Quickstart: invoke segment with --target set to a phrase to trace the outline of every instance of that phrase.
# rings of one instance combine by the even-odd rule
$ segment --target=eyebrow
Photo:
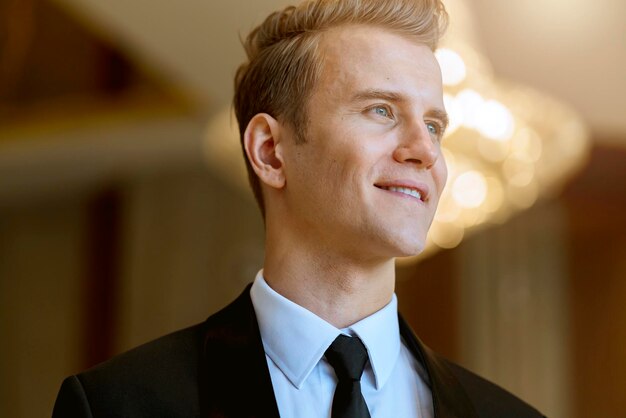
[[[400,94],[391,91],[372,89],[357,92],[351,100],[356,102],[377,99],[386,100],[392,102],[402,102],[406,99]],[[438,108],[433,108],[426,112],[425,116],[435,118],[440,120],[444,126],[444,130],[449,126],[449,116],[445,110]]]
[[[362,101],[376,99],[381,99],[393,102],[399,102],[404,101],[403,97],[399,94],[394,92],[382,90],[372,89],[367,90],[358,92],[353,96],[352,101]]]

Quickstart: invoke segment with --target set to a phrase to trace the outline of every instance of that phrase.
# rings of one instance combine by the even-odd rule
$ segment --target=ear
[[[263,113],[259,113],[252,118],[248,124],[243,136],[245,151],[251,165],[261,182],[271,187],[279,189],[285,186],[285,177],[284,173],[280,139],[282,127],[278,121],[268,114]]]

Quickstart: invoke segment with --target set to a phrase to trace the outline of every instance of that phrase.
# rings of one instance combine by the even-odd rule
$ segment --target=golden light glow
[[[446,137],[451,135],[462,125],[463,119],[463,110],[458,104],[454,97],[449,94],[444,93],[444,105],[448,114],[449,118],[449,124],[446,130]]]
[[[491,214],[497,212],[502,206],[504,202],[504,192],[501,183],[498,178],[494,177],[486,177],[487,188],[488,192],[486,196],[485,203],[483,206],[485,212]]]
[[[436,54],[441,66],[444,83],[444,104],[451,120],[443,144],[444,155],[449,167],[448,183],[440,200],[439,207],[430,232],[426,255],[431,254],[434,248],[454,248],[469,233],[483,226],[504,221],[517,211],[526,209],[542,197],[555,193],[586,159],[590,144],[587,131],[579,116],[561,102],[525,87],[501,81],[494,77],[488,61],[473,44],[474,34],[469,32],[473,25],[457,25]],[[446,3],[453,21],[470,23],[471,19],[461,2],[451,1]],[[406,260],[417,260],[420,256]]]
[[[442,74],[442,81],[445,86],[454,86],[462,82],[466,77],[466,67],[464,61],[458,53],[450,49],[445,48],[441,48],[436,51],[435,55],[440,65]]]
[[[506,141],[511,138],[514,128],[514,121],[509,109],[499,102],[495,100],[490,100],[483,103],[478,113],[478,119],[476,122],[477,128],[480,133],[487,138],[498,141]]]
[[[461,208],[477,208],[483,204],[487,195],[487,183],[483,174],[477,171],[468,171],[457,177],[454,182],[452,188],[452,194],[455,201]]]
[[[430,232],[430,237],[433,243],[440,248],[449,249],[456,247],[460,244],[464,236],[464,228],[461,227],[453,223],[438,223],[433,225]]]

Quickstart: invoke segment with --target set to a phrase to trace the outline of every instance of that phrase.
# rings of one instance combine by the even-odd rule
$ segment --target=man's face
[[[429,48],[386,30],[368,26],[348,26],[331,30],[323,35],[320,46],[323,63],[323,71],[307,106],[306,143],[297,145],[293,137],[283,141],[286,179],[285,196],[289,219],[302,238],[350,256],[371,260],[418,254],[422,250],[447,176],[447,169],[441,153],[440,140],[446,125],[440,69],[434,55]]]

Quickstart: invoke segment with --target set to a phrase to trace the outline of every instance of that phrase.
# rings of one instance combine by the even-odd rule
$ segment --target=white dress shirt
[[[258,322],[280,416],[284,418],[329,418],[337,379],[333,370],[324,357],[325,351],[340,333],[359,337],[367,348],[369,359],[361,379],[362,392],[372,418],[433,418],[432,396],[427,381],[427,376],[422,367],[401,340],[397,314],[397,300],[394,294],[390,303],[379,311],[343,330],[338,329],[306,309],[285,298],[272,289],[264,279],[262,270],[258,273],[251,289],[251,297]]]

